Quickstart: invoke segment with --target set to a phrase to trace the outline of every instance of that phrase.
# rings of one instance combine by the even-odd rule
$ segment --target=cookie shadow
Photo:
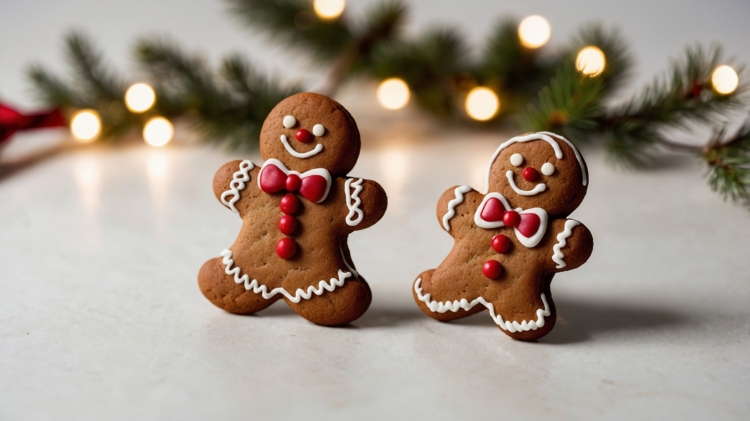
[[[645,332],[679,328],[689,323],[689,316],[672,311],[644,305],[602,301],[596,302],[580,299],[555,297],[555,302],[558,314],[556,326],[549,334],[536,342],[544,344],[569,344],[590,341],[605,334],[641,334]],[[485,311],[471,317],[451,322],[453,324],[472,326],[484,326],[495,330],[499,329]]]
[[[362,328],[380,328],[385,327],[389,328],[411,324],[425,317],[423,313],[415,306],[409,307],[400,307],[391,306],[387,307],[372,307],[359,319],[352,323]]]

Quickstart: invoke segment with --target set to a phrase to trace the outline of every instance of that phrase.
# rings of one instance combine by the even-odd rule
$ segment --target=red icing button
[[[294,217],[289,215],[285,215],[280,218],[278,223],[278,227],[281,232],[286,235],[292,235],[296,230],[298,226],[297,219]]]
[[[496,234],[492,239],[492,247],[496,252],[501,254],[506,252],[509,248],[511,244],[510,239],[506,235],[500,234]]]
[[[493,260],[489,260],[485,262],[482,268],[482,271],[485,276],[490,279],[497,279],[502,273],[502,265],[497,261]],[[278,251],[278,245],[277,248]]]
[[[285,186],[287,191],[294,192],[298,191],[302,184],[301,180],[299,176],[295,174],[291,174],[289,175],[288,175],[285,182]]]
[[[510,211],[506,211],[502,218],[503,220],[503,224],[506,226],[511,227],[515,227],[519,224],[521,219],[519,214],[515,211],[511,210]]]
[[[537,170],[532,167],[527,167],[522,171],[522,175],[524,179],[531,182],[532,181],[536,180],[538,176],[538,174]]]
[[[282,197],[280,201],[280,208],[285,214],[290,215],[295,213],[299,208],[300,204],[299,200],[294,194],[288,193]]]
[[[276,252],[279,257],[286,260],[292,258],[296,254],[297,250],[297,244],[292,238],[286,237],[279,240],[276,245]]]
[[[312,138],[312,135],[308,130],[304,129],[298,129],[295,135],[295,138],[299,141],[305,143],[309,142]]]

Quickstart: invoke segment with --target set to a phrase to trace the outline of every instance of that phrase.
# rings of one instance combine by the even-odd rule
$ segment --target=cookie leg
[[[235,283],[233,277],[225,273],[225,269],[221,258],[215,258],[206,262],[200,270],[198,278],[199,287],[206,298],[218,307],[228,312],[236,314],[251,314],[266,308],[278,300],[281,296],[276,296],[269,299],[265,299],[259,294],[245,290],[244,285]]]
[[[475,306],[469,310],[465,310],[460,308],[455,311],[448,310],[444,312],[432,311],[428,305],[426,294],[429,294],[430,288],[433,284],[432,280],[432,276],[435,270],[431,269],[420,274],[417,278],[412,288],[412,292],[416,303],[423,312],[434,319],[445,322],[459,319],[479,313],[486,308],[483,306]],[[434,294],[430,294],[429,302],[436,301]],[[449,300],[441,300],[445,302]]]
[[[293,303],[285,298],[286,302],[297,314],[314,323],[325,326],[337,326],[352,322],[362,316],[369,307],[372,300],[372,295],[368,284],[362,277],[348,280],[340,287],[331,292],[326,292],[319,296],[314,296],[307,300],[302,300],[298,303]]]

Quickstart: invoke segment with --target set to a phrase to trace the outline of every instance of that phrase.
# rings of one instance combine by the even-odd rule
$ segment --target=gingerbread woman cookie
[[[198,276],[200,290],[215,305],[231,313],[252,314],[282,299],[297,313],[308,320],[321,325],[341,325],[358,319],[367,309],[371,301],[371,290],[352,262],[347,242],[349,233],[372,226],[384,215],[387,204],[386,193],[375,181],[346,177],[358,159],[361,143],[357,125],[347,110],[334,100],[316,93],[301,93],[285,99],[273,109],[264,122],[260,137],[260,150],[264,163],[258,167],[248,160],[229,162],[220,168],[214,177],[213,190],[219,201],[242,218],[243,223],[238,237],[232,246],[204,264]]]
[[[501,144],[492,156],[487,169],[487,194],[482,194],[467,186],[451,187],[441,197],[436,208],[439,223],[455,240],[452,250],[439,267],[420,273],[413,286],[413,295],[418,306],[429,316],[444,322],[469,316],[486,309],[501,330],[515,339],[530,340],[542,337],[551,331],[556,321],[556,311],[550,290],[550,283],[555,273],[574,269],[586,262],[593,250],[593,239],[589,230],[578,221],[565,218],[580,205],[587,191],[588,181],[586,164],[577,148],[562,136],[547,132],[539,132],[515,137]]]

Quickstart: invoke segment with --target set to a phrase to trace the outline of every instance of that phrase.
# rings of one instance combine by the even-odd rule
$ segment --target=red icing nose
[[[535,180],[538,176],[538,174],[537,170],[531,167],[527,167],[522,171],[522,175],[524,179],[530,182]]]
[[[298,129],[295,135],[295,138],[299,141],[305,143],[309,142],[312,138],[312,135],[308,130],[304,129]]]

